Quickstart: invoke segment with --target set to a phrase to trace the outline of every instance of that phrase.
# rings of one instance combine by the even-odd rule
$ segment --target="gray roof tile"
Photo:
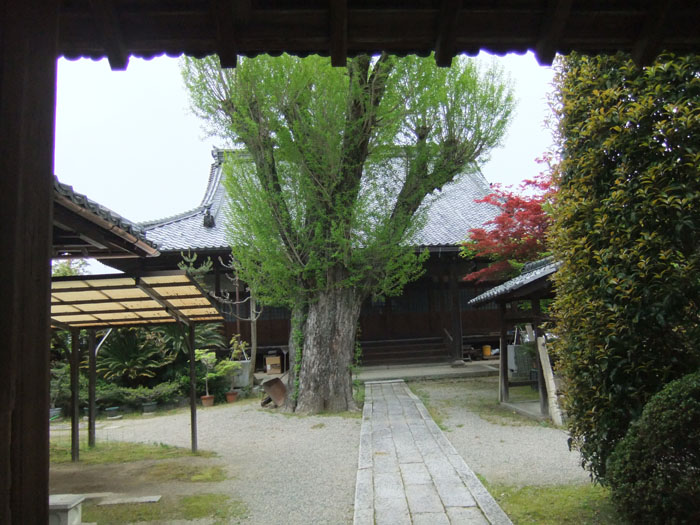
[[[226,237],[226,191],[222,183],[222,164],[225,151],[215,148],[213,152],[214,162],[211,167],[207,186],[201,204],[196,208],[171,217],[141,223],[148,239],[158,244],[161,251],[171,251],[211,249],[228,249]],[[493,205],[473,202],[491,192],[488,182],[479,172],[462,176],[431,196],[425,225],[414,239],[415,244],[421,246],[436,246],[455,245],[465,238],[469,229],[483,226],[485,222],[494,218],[499,212]],[[204,217],[208,209],[214,219],[215,224],[213,228],[204,227]]]
[[[528,263],[524,266],[520,275],[484,292],[484,293],[470,300],[468,304],[473,305],[492,301],[498,297],[512,292],[526,285],[549,276],[554,273],[561,265],[561,261],[555,261],[552,256],[537,261]]]
[[[54,175],[54,192],[59,195],[68,199],[72,202],[113,225],[145,242],[153,247],[157,247],[153,240],[147,237],[142,226],[132,222],[104,206],[75,191],[72,186],[62,183]]]

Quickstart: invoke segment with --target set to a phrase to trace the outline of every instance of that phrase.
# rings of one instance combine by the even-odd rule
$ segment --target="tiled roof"
[[[561,261],[555,261],[552,257],[548,257],[528,264],[524,266],[520,275],[485,292],[469,301],[468,305],[476,305],[482,303],[489,302],[500,296],[513,292],[526,285],[542,279],[548,278],[552,274],[561,266]]]
[[[208,184],[202,202],[197,208],[168,218],[141,223],[148,238],[159,245],[161,251],[171,251],[213,249],[228,249],[226,237],[226,191],[222,183],[222,166],[225,150],[216,149],[212,153],[214,161],[211,167]],[[428,209],[427,221],[422,229],[413,239],[417,246],[452,246],[464,239],[470,228],[480,227],[496,216],[497,210],[494,206],[482,203],[475,203],[474,200],[485,196],[491,191],[488,183],[480,172],[460,177],[429,198],[433,201]],[[204,218],[208,212],[214,220],[214,227],[204,226]]]
[[[147,238],[143,227],[130,221],[104,206],[75,191],[72,186],[60,182],[57,177],[54,177],[54,191],[57,195],[65,198],[69,200],[73,203],[124,231],[155,248],[157,247],[153,240]]]

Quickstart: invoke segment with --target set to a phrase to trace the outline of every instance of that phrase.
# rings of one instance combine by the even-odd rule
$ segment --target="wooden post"
[[[556,393],[556,386],[552,369],[545,343],[544,337],[536,337],[538,352],[543,371],[548,393],[548,405],[552,420],[556,426],[563,426],[563,418],[559,406]]]
[[[462,345],[462,329],[461,316],[460,301],[456,263],[450,263],[449,288],[449,294],[451,306],[451,334],[453,338],[451,366],[455,366],[464,365]]]
[[[538,352],[536,361],[538,388],[541,414],[547,416],[549,415],[549,410],[547,392],[547,387],[545,381],[543,369],[543,365]],[[539,325],[539,320],[541,313],[540,303],[539,299],[532,299],[532,310],[535,318],[534,323],[534,330],[536,339],[542,335]]]
[[[71,460],[76,463],[79,459],[79,423],[80,419],[79,396],[79,365],[80,361],[79,356],[79,329],[71,329],[71,336],[70,374],[71,402]]]
[[[88,396],[89,400],[88,413],[88,447],[94,447],[96,439],[96,425],[95,427],[96,414],[96,333],[95,329],[89,329],[88,334],[89,370],[89,377]]]
[[[506,304],[502,302],[499,305],[500,332],[499,341],[499,353],[499,402],[509,402],[509,388],[508,365],[507,334],[506,311]]]
[[[194,324],[190,324],[187,339],[186,338],[189,356],[190,382],[190,399],[191,421],[191,444],[192,452],[197,452],[197,416],[196,393],[196,380],[195,357],[194,347],[195,345],[195,329]]]
[[[0,243],[3,247],[0,258],[3,275],[0,281],[0,331],[3,335],[3,348],[0,352],[0,523],[48,523],[49,410],[49,309],[55,91],[59,0],[0,0],[0,151]]]

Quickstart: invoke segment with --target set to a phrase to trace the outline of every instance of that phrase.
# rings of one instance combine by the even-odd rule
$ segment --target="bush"
[[[136,409],[140,408],[140,405],[146,402],[155,401],[162,404],[170,403],[176,400],[178,396],[180,388],[179,384],[175,382],[165,382],[150,388],[141,386],[133,388],[119,386],[111,383],[105,383],[97,385],[96,394],[97,403],[102,407],[119,406],[130,407]]]
[[[558,337],[554,345],[560,360],[558,369],[566,379],[565,404],[573,446],[580,449],[584,463],[596,480],[605,483],[607,458],[627,432],[632,421],[638,419],[650,398],[671,382],[700,367],[700,319],[697,306],[700,302],[700,109],[697,102],[700,98],[700,55],[677,57],[662,54],[654,65],[640,69],[624,55],[581,57],[572,54],[561,60],[558,82],[560,160],[557,176],[559,188],[550,235],[553,253],[563,263],[556,275],[555,330]]]
[[[608,462],[608,479],[616,505],[635,523],[679,524],[684,523],[700,523],[700,371],[670,383],[661,391],[650,399],[639,419],[631,425],[627,435],[618,443]]]

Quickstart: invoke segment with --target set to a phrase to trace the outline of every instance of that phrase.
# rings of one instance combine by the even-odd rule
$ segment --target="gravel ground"
[[[229,405],[222,405],[198,410],[198,436],[199,449],[215,451],[228,466],[229,480],[217,486],[216,492],[230,491],[233,498],[246,502],[250,516],[243,524],[339,524],[352,522],[355,484],[361,419],[335,416],[288,416],[273,410],[261,409],[257,402],[245,401]],[[105,429],[98,430],[97,439],[164,443],[169,445],[190,447],[189,411],[183,411],[173,415],[115,421]]]
[[[250,514],[243,524],[267,525],[272,523],[297,524],[350,524],[352,520],[361,419],[335,416],[292,416],[259,407],[255,400],[198,410],[199,449],[215,451],[219,456],[215,462],[227,468],[229,479],[210,488],[196,487],[207,492],[228,492],[235,499],[246,503]],[[412,390],[422,396],[426,405],[437,411],[439,421],[446,429],[446,435],[471,468],[491,482],[520,486],[524,485],[582,483],[589,483],[589,477],[579,465],[579,455],[568,451],[567,435],[564,431],[537,423],[500,408],[495,401],[497,378],[427,381],[408,383]],[[153,442],[184,447],[190,447],[190,411],[184,410],[171,415],[131,418],[98,424],[97,440]]]
[[[489,378],[417,382],[408,384],[416,393],[428,395],[427,405],[437,410],[447,431],[447,437],[473,471],[484,476],[487,481],[517,486],[590,483],[589,474],[581,468],[579,452],[569,452],[567,442],[568,436],[565,431],[535,422],[497,406],[496,399],[498,377]]]

